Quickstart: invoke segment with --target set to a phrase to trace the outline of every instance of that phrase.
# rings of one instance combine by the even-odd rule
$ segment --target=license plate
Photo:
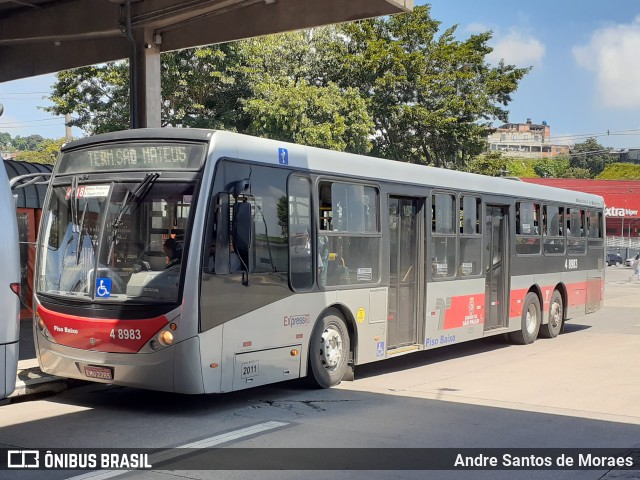
[[[92,378],[104,380],[113,380],[113,370],[107,367],[85,366],[84,368],[84,372],[87,377]]]

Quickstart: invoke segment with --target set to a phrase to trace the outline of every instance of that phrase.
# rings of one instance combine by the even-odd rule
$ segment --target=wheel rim
[[[551,306],[549,322],[551,327],[556,330],[561,325],[562,319],[561,307],[560,302],[554,301]]]
[[[327,327],[324,331],[321,338],[322,338],[321,358],[324,365],[328,370],[333,370],[339,365],[342,358],[342,352],[343,340],[340,332],[333,327]]]
[[[529,334],[534,334],[537,324],[537,314],[536,309],[534,305],[529,305],[526,315],[526,329]]]

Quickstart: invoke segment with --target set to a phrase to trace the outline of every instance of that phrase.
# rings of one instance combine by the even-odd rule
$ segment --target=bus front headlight
[[[171,331],[166,331],[166,330],[161,332],[158,338],[158,339],[162,345],[168,346],[172,345],[174,339]]]

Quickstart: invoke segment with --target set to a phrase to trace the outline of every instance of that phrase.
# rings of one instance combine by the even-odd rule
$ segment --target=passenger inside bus
[[[180,264],[181,260],[182,252],[182,248],[179,242],[173,238],[169,237],[171,238],[167,238],[163,244],[163,251],[166,257],[166,263],[165,270]]]

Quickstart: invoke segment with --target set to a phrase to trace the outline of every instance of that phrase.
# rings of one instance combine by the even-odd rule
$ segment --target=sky
[[[462,40],[474,34],[492,30],[493,36],[489,44],[494,50],[486,59],[496,66],[501,58],[508,64],[533,68],[522,80],[508,107],[510,123],[523,123],[530,119],[534,123],[547,122],[551,129],[551,143],[573,144],[594,136],[602,146],[619,149],[640,148],[640,2],[633,0],[540,0],[533,2],[507,2],[495,0],[414,0],[415,5],[431,4],[431,17],[441,22],[441,30],[457,24],[456,37]],[[55,75],[44,75],[0,84],[0,101],[4,106],[4,113],[0,118],[0,132],[9,132],[12,136],[38,134],[48,138],[64,137],[64,120],[37,108],[51,104],[46,99],[55,80]],[[74,136],[84,135],[80,130],[74,129]]]

